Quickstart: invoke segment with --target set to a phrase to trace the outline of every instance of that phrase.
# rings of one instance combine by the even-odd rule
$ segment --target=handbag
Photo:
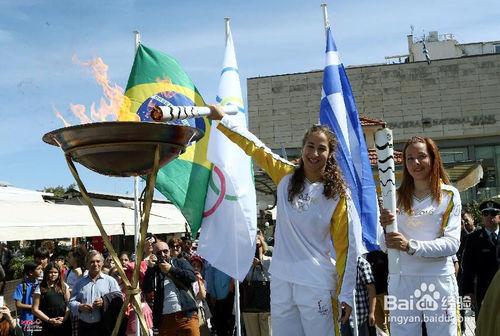
[[[255,269],[255,265],[252,269],[252,274],[249,280],[245,279],[240,285],[240,293],[241,311],[244,312],[255,313],[270,312],[270,282],[262,271],[262,268],[261,271],[265,280],[257,281],[259,280],[253,280]]]

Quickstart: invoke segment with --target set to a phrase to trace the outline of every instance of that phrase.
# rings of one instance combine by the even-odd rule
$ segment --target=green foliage
[[[75,183],[71,183],[70,186],[69,184],[65,191],[67,192],[71,190],[71,189],[75,189],[76,188],[76,184]]]
[[[75,184],[73,183],[64,188],[64,187],[60,185],[56,187],[44,187],[42,191],[45,192],[53,193],[55,197],[63,197],[65,193],[69,191],[70,190],[75,188]]]
[[[477,201],[473,201],[463,206],[463,211],[465,211],[469,213],[473,216],[474,222],[476,227],[482,225],[482,218],[481,213],[479,210],[479,204]]]
[[[13,278],[16,279],[22,278],[23,276],[24,263],[28,261],[33,261],[33,257],[26,257],[22,256],[20,257],[15,257],[10,261],[9,266],[10,271],[13,272]]]
[[[44,192],[53,193],[55,197],[62,197],[64,194],[65,190],[63,186],[59,186],[55,187],[44,187],[42,191]]]

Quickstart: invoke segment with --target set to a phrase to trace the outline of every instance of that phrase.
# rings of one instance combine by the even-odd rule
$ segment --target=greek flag
[[[326,62],[323,77],[323,86],[320,110],[320,123],[328,126],[336,135],[338,142],[337,160],[361,221],[364,246],[370,251],[379,249],[377,241],[378,215],[378,209],[376,189],[370,164],[367,148],[350,84],[343,65],[340,60],[330,27],[327,27]]]

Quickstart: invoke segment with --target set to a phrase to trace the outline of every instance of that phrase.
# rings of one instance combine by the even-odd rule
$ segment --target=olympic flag
[[[201,226],[198,252],[214,266],[228,275],[241,281],[244,279],[251,265],[255,250],[256,220],[256,198],[251,160],[246,154],[215,127],[217,122],[213,121],[208,147],[207,157],[214,165],[209,182],[205,204],[204,218]],[[247,116],[243,103],[238,69],[231,32],[227,23],[225,56],[219,84],[217,102],[222,105],[233,105],[238,107],[239,112],[235,115],[225,117],[232,118],[235,122],[247,127]]]
[[[339,143],[337,155],[337,160],[344,177],[362,224],[363,243],[369,251],[378,249],[377,236],[378,223],[377,216],[378,212],[376,190],[365,141],[354,99],[349,81],[339,57],[329,25],[326,30],[327,41],[326,50],[326,62],[323,77],[323,89],[320,110],[320,123],[328,126],[336,135]]]

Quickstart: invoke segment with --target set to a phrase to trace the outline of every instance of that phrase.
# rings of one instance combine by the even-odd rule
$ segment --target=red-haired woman
[[[361,234],[359,220],[352,211],[353,205],[350,199],[335,158],[337,140],[334,135],[327,127],[316,125],[307,130],[302,142],[302,153],[297,166],[276,155],[244,127],[234,123],[230,116],[225,116],[219,107],[212,106],[210,118],[214,120],[220,120],[216,128],[241,148],[269,175],[277,186],[277,218],[272,262],[269,271],[273,277],[271,284],[271,315],[273,336],[304,335],[333,335],[338,326],[340,305],[344,307],[343,323],[348,320],[353,304],[353,291],[355,287],[358,247],[361,242]]]
[[[70,296],[69,291],[69,287],[63,280],[60,274],[60,269],[57,263],[50,261],[44,271],[44,276],[42,281],[39,286],[35,289],[32,309],[34,314],[42,321],[42,331],[39,335],[56,336],[64,336],[71,335],[71,327],[69,321],[69,310],[67,305]]]
[[[451,186],[436,145],[431,138],[413,137],[407,141],[403,151],[403,175],[401,184],[397,191],[398,215],[397,213],[398,233],[386,233],[385,238],[386,247],[400,250],[400,275],[389,275],[389,315],[391,334],[408,336],[421,335],[421,324],[425,322],[428,336],[458,335],[457,311],[458,290],[452,258],[457,252],[460,244],[461,214],[461,202],[458,190]],[[382,208],[380,219],[383,228],[394,220],[394,214]]]
[[[16,319],[13,318],[9,309],[7,306],[0,306],[0,336],[23,336],[23,332],[21,328],[17,324]]]

